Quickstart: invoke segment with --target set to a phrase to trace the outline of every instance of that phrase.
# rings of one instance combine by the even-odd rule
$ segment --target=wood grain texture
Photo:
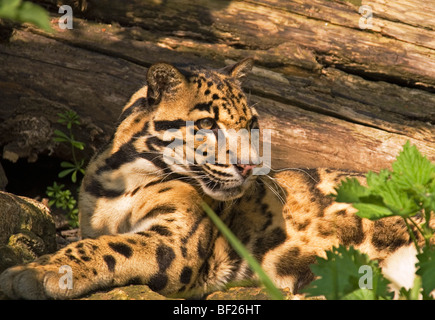
[[[11,37],[0,44],[0,82],[0,144],[4,150],[16,150],[20,145],[27,148],[18,156],[28,157],[52,150],[56,156],[67,157],[69,151],[51,143],[48,134],[32,139],[21,130],[14,131],[18,124],[34,123],[36,128],[57,128],[56,113],[66,109],[74,109],[82,118],[84,123],[76,135],[90,146],[89,155],[108,139],[122,107],[132,93],[145,83],[146,70],[153,62],[165,61],[179,65],[196,64],[217,68],[248,56],[254,57],[257,66],[243,84],[251,103],[261,112],[263,128],[273,129],[273,168],[325,166],[357,171],[377,170],[388,167],[407,139],[416,144],[430,159],[435,160],[435,7],[428,1],[369,1],[373,12],[373,28],[362,30],[358,24],[361,17],[358,1],[299,0],[289,1],[269,0],[235,1],[142,1],[116,2],[105,0],[87,2],[84,10],[74,7],[74,30],[60,30],[57,26],[58,15],[53,1],[40,1],[52,7],[52,24],[56,32],[48,34],[30,27],[15,28]]]

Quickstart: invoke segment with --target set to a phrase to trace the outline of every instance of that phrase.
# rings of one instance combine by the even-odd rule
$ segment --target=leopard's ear
[[[164,96],[169,97],[177,92],[184,83],[185,83],[186,79],[178,69],[173,66],[169,64],[163,63],[158,63],[151,66],[148,70],[147,75],[148,91],[147,96],[150,104],[155,104],[159,102]]]
[[[252,58],[246,58],[235,64],[226,66],[222,70],[221,68],[221,72],[230,76],[236,79],[240,79],[244,77],[252,70],[254,63],[254,59]]]

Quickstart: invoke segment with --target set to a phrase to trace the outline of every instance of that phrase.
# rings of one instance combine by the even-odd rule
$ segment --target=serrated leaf
[[[336,199],[334,199],[338,202],[354,203],[359,202],[361,197],[364,197],[369,195],[368,189],[361,185],[357,179],[353,178],[346,178],[346,180],[342,181],[340,185],[335,189],[337,194],[335,195]]]
[[[377,299],[381,298],[385,299],[389,299],[393,296],[388,290],[389,281],[383,277],[380,269],[375,261],[370,261],[368,256],[351,247],[347,248],[341,245],[337,248],[333,247],[331,251],[326,251],[327,259],[317,258],[317,263],[310,266],[314,274],[319,277],[308,286],[304,291],[310,295],[323,295],[328,299],[358,299],[362,298]],[[369,288],[362,287],[369,284]],[[363,289],[371,292],[361,291]],[[365,273],[369,270],[370,274]]]
[[[411,145],[408,140],[399,154],[396,160],[392,165],[393,169],[393,177],[394,182],[404,189],[411,189],[417,186],[423,186],[429,183],[435,173],[435,167],[426,157],[422,155],[416,147]]]
[[[427,246],[423,248],[422,253],[417,255],[418,262],[416,265],[418,268],[416,274],[421,276],[423,290],[426,295],[429,295],[435,288],[435,249]]]
[[[419,208],[415,201],[410,197],[406,191],[402,189],[392,180],[387,180],[384,184],[377,186],[377,194],[382,197],[384,203],[395,215],[399,215],[403,217],[407,217],[418,212]]]
[[[391,173],[388,169],[384,169],[379,172],[379,174],[375,173],[376,172],[369,171],[366,176],[367,180],[367,184],[369,187],[370,192],[375,192],[378,190],[379,186],[382,186],[385,182],[389,180]]]
[[[385,207],[380,205],[368,203],[354,203],[353,206],[358,210],[357,215],[362,218],[366,218],[371,220],[375,220],[386,217],[395,215],[392,211]]]

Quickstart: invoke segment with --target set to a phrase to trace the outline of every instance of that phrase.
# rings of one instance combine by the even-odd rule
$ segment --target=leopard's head
[[[161,63],[152,65],[147,72],[146,98],[133,97],[124,109],[124,113],[145,116],[143,129],[136,134],[134,143],[136,150],[149,157],[162,175],[174,173],[192,178],[199,183],[204,193],[215,199],[228,200],[240,197],[256,177],[252,174],[256,167],[254,163],[258,163],[258,149],[250,143],[254,136],[252,132],[258,133],[258,117],[256,111],[248,105],[247,97],[241,88],[241,80],[253,67],[253,60],[248,58],[240,62],[218,70],[199,69],[181,70],[169,64]]]

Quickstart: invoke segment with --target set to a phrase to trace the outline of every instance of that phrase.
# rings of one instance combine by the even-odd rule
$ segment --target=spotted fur
[[[52,298],[57,299],[77,297],[94,290],[135,283],[147,284],[151,289],[166,295],[179,294],[199,296],[222,287],[228,282],[255,277],[244,260],[240,258],[218,231],[201,208],[201,201],[207,202],[258,260],[276,284],[296,292],[314,279],[309,266],[315,262],[316,256],[325,256],[325,251],[339,244],[356,247],[382,263],[400,249],[413,247],[405,226],[401,219],[391,218],[374,222],[358,218],[349,204],[336,203],[328,196],[340,180],[350,173],[324,169],[283,171],[274,175],[252,176],[253,165],[217,163],[213,164],[167,164],[161,154],[168,143],[163,136],[167,129],[178,129],[186,135],[186,120],[194,121],[196,131],[204,123],[212,130],[223,129],[250,129],[258,127],[258,114],[248,104],[247,99],[240,86],[240,79],[252,68],[252,59],[247,59],[219,71],[198,69],[181,71],[170,65],[161,63],[151,66],[147,74],[147,85],[134,94],[123,110],[113,139],[91,160],[80,190],[80,223],[83,240],[71,244],[52,255],[42,257],[33,263],[8,269],[0,276],[0,288],[9,296],[15,298]],[[59,268],[64,265],[72,267],[73,289],[61,288]]]

